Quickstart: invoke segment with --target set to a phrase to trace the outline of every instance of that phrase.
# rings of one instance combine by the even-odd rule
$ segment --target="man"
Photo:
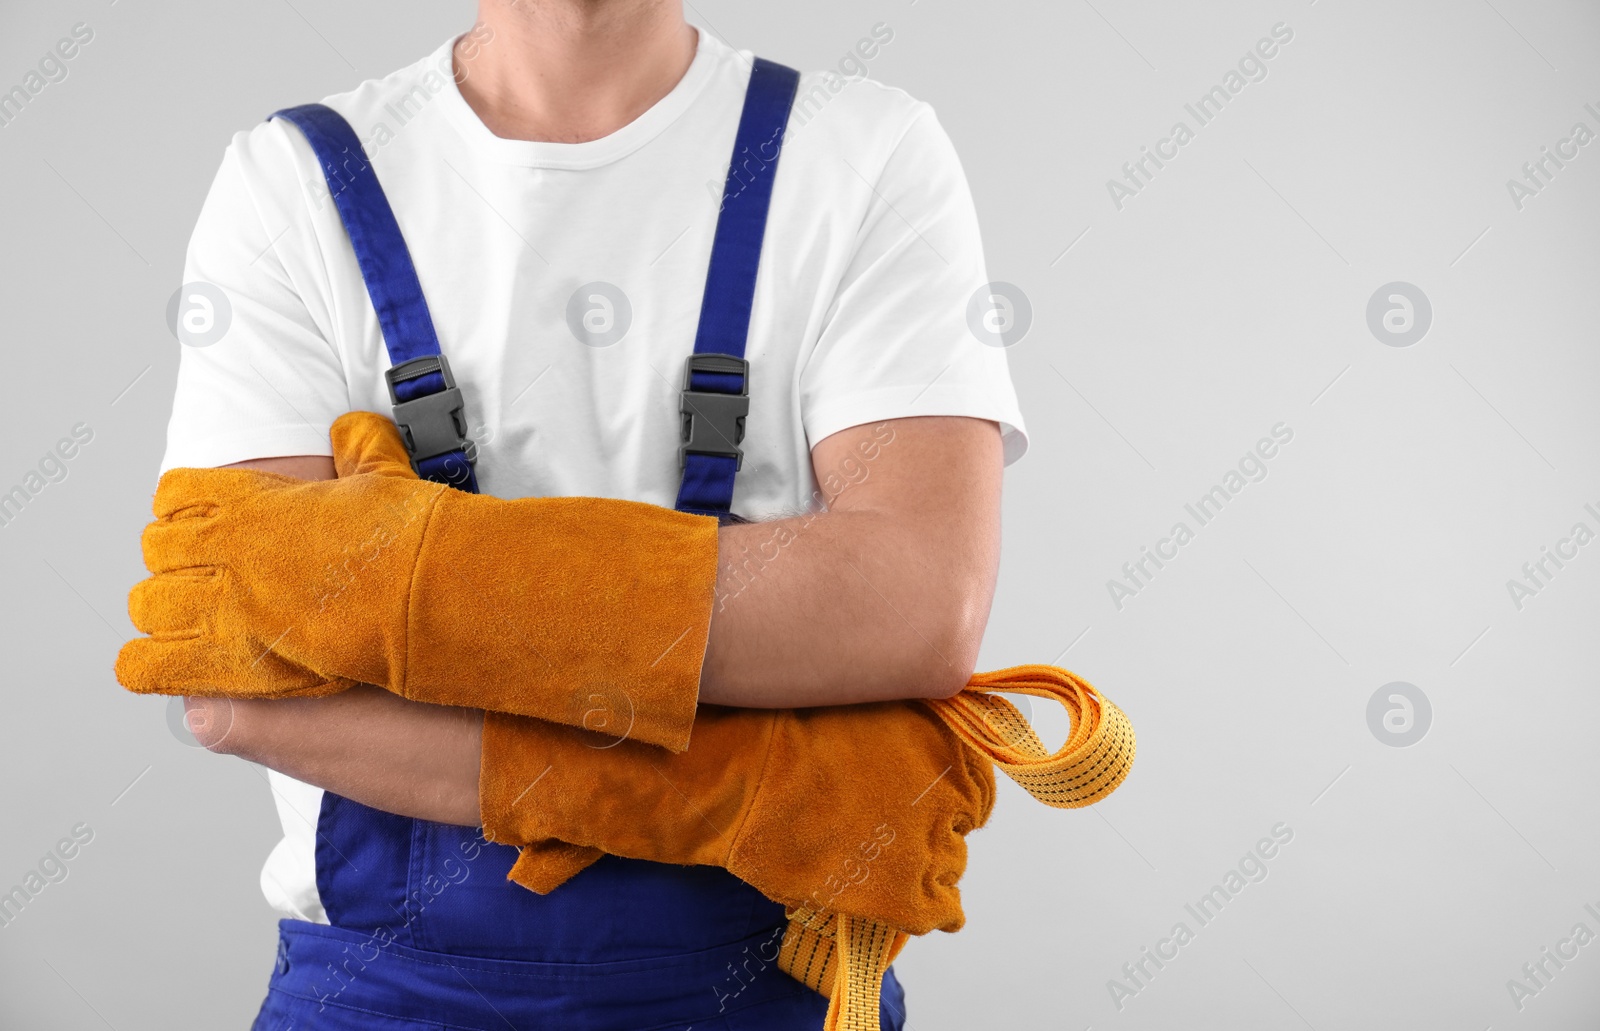
[[[800,79],[772,194],[746,344],[750,401],[733,514],[716,532],[717,590],[697,685],[699,703],[767,710],[952,696],[972,675],[997,573],[1001,466],[1021,455],[1026,439],[1002,353],[968,331],[967,304],[986,279],[974,212],[956,156],[928,106],[876,83],[810,74]],[[478,25],[415,65],[326,101],[354,127],[395,212],[469,415],[484,495],[613,498],[672,507],[680,475],[679,368],[693,340],[735,131],[752,73],[751,58],[685,22],[678,0],[481,0]],[[682,1005],[651,985],[686,980],[681,959],[750,939],[783,920],[761,897],[723,871],[608,859],[542,898],[504,882],[505,863],[432,878],[442,888],[388,902],[399,938],[337,937],[373,898],[396,849],[423,823],[478,826],[484,715],[474,708],[425,704],[360,686],[325,698],[187,702],[215,748],[268,766],[285,835],[261,874],[268,900],[293,923],[326,927],[321,987],[286,980],[298,959],[286,945],[257,1028],[372,1026],[418,1028],[397,955],[527,987],[506,996],[547,996],[553,1027],[820,1027],[815,993],[705,985],[682,986]],[[230,300],[232,324],[218,344],[184,350],[164,467],[242,466],[314,481],[335,476],[328,429],[346,411],[389,411],[384,338],[317,160],[293,124],[276,118],[234,138],[195,228],[184,280],[216,285]],[[457,907],[514,909],[525,917],[476,937],[446,919]],[[329,829],[332,798],[381,814],[346,841]],[[609,1010],[601,1003],[620,992],[652,997],[646,1009]],[[887,977],[884,1027],[900,1027],[900,996]],[[486,1005],[462,1027],[502,1010],[478,987],[460,1006]],[[643,979],[607,990],[596,975],[637,969]]]

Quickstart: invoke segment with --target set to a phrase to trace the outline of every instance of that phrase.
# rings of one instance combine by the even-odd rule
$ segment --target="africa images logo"
[[[1263,82],[1269,74],[1268,62],[1294,39],[1294,30],[1281,20],[1237,61],[1236,68],[1231,68],[1193,103],[1184,103],[1184,109],[1195,125],[1181,119],[1174,123],[1167,135],[1155,141],[1154,149],[1142,146],[1140,156],[1121,165],[1122,180],[1108,179],[1105,186],[1117,211],[1122,211],[1128,200],[1144,190],[1166,163],[1178,157],[1182,148],[1194,140],[1199,130],[1219,116],[1227,105],[1249,85]]]
[[[1294,438],[1294,429],[1281,420],[1271,428],[1270,436],[1264,436],[1237,462],[1237,467],[1228,469],[1219,480],[1193,502],[1184,504],[1184,509],[1195,525],[1181,519],[1174,523],[1168,534],[1155,542],[1154,547],[1142,546],[1140,556],[1122,566],[1123,579],[1108,578],[1106,586],[1110,599],[1117,611],[1122,611],[1126,602],[1150,586],[1157,572],[1179,556],[1181,549],[1195,539],[1198,530],[1214,520],[1229,501],[1243,492],[1248,484],[1261,482],[1269,476],[1268,461],[1280,454],[1280,448]]]

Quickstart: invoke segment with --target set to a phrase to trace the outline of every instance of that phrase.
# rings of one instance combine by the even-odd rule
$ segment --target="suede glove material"
[[[965,835],[988,820],[995,797],[993,764],[965,743],[928,707],[915,701],[794,710],[759,710],[701,706],[692,746],[673,755],[632,740],[615,741],[582,730],[496,713],[485,714],[480,794],[485,835],[493,841],[525,846],[510,879],[545,894],[605,853],[655,862],[721,866],[789,909],[842,910],[916,934],[960,928],[964,921],[957,884],[967,862]]]
[[[162,476],[142,546],[151,577],[135,586],[129,600],[130,617],[145,637],[128,642],[117,659],[117,679],[133,692],[254,697],[328,694],[359,682],[376,684],[411,700],[508,712],[582,726],[675,750],[686,748],[694,719],[717,574],[717,520],[642,503],[598,498],[503,499],[460,492],[415,476],[394,423],[375,413],[353,412],[335,421],[331,434],[339,480],[309,481],[245,469],[174,469]]]

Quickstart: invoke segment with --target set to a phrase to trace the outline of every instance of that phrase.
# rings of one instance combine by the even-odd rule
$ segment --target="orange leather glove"
[[[995,797],[993,763],[959,738],[931,708],[915,701],[792,710],[756,710],[701,706],[691,748],[675,755],[627,739],[619,742],[582,730],[492,712],[485,715],[479,801],[487,839],[526,847],[510,879],[545,894],[605,853],[655,862],[721,866],[789,909],[840,910],[874,919],[913,934],[959,929],[964,921],[957,882],[966,866],[965,835],[988,820]]]
[[[776,962],[779,969],[829,998],[825,1031],[877,1031],[881,979],[912,933],[958,929],[964,921],[955,884],[965,866],[965,833],[986,821],[993,804],[993,768],[998,767],[1039,801],[1060,809],[1090,805],[1114,791],[1131,770],[1136,744],[1128,717],[1083,680],[1058,667],[1031,665],[975,674],[964,691],[949,699],[774,713],[703,706],[692,749],[676,756],[514,717],[486,714],[480,792],[486,835],[524,847],[509,877],[538,892],[552,890],[606,852],[665,862],[720,864],[785,906],[789,921]],[[1020,712],[996,692],[1016,693],[1059,701],[1071,716],[1072,730],[1059,749],[1047,749]],[[932,774],[930,785],[907,803],[911,785]]]
[[[331,433],[339,480],[309,481],[245,469],[173,469],[161,478],[142,548],[152,577],[136,585],[129,598],[130,617],[145,637],[125,644],[115,666],[118,680],[133,692],[251,697],[327,694],[360,682],[376,684],[412,700],[510,712],[600,729],[677,751],[686,747],[694,720],[717,571],[717,520],[642,503],[594,498],[503,499],[466,493],[416,478],[393,422],[372,412],[353,412],[335,421]]]

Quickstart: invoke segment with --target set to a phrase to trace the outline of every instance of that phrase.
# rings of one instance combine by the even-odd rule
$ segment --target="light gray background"
[[[1600,144],[1587,147],[1519,212],[1504,184],[1580,120],[1600,131],[1599,12],[1592,3],[1235,0],[1229,3],[830,2],[783,6],[700,0],[689,16],[735,45],[805,69],[834,65],[879,20],[895,31],[870,73],[933,103],[963,156],[984,225],[991,274],[1027,291],[1036,321],[1011,354],[1034,449],[1006,478],[1005,560],[982,666],[1056,660],[1089,678],[1131,713],[1140,757],[1128,784],[1093,811],[1049,811],[1007,783],[990,825],[973,836],[964,931],[913,942],[899,964],[917,1031],[1008,1025],[1031,1028],[1577,1028],[1600,1018],[1600,943],[1587,946],[1519,1013],[1505,985],[1580,921],[1600,934],[1596,820],[1598,544],[1590,544],[1518,612],[1505,584],[1600,502],[1595,330],[1600,313]],[[471,21],[469,3],[120,3],[7,3],[0,11],[0,88],[10,88],[74,22],[91,23],[96,37],[0,137],[0,311],[5,338],[0,490],[19,480],[75,422],[91,423],[95,440],[0,536],[6,713],[1,752],[0,887],[17,881],[77,822],[96,837],[0,937],[0,1024],[7,1028],[245,1028],[271,970],[275,927],[255,880],[278,827],[260,770],[180,743],[159,700],[125,695],[111,679],[158,461],[179,349],[163,321],[190,228],[229,135],[279,107],[318,98],[410,62]],[[1280,20],[1295,40],[1121,212],[1104,187]],[[1105,586],[1277,422],[1295,439],[1120,612]],[[1421,343],[1391,348],[1368,331],[1367,298],[1394,279],[1420,286],[1435,314]],[[1391,680],[1417,684],[1434,708],[1421,743],[1391,748],[1368,729],[1367,699]],[[1280,821],[1295,837],[1209,927],[1184,912]],[[1182,919],[1197,936],[1119,1012],[1106,984]]]

